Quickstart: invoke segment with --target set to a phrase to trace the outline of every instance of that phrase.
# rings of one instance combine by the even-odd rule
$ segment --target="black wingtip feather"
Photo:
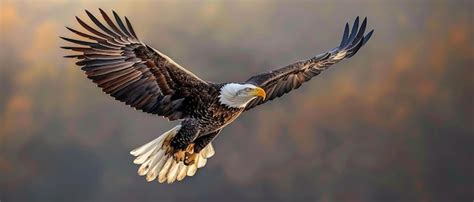
[[[89,12],[87,12],[87,14],[94,24],[98,27],[103,31],[111,36],[116,38],[119,37],[118,35],[103,25],[94,15]]]
[[[363,44],[364,46],[371,37],[374,31],[373,28],[367,35],[366,33],[366,37],[365,35],[363,42]]]
[[[100,11],[102,16],[108,25],[118,34],[119,34],[121,39],[126,38],[128,37],[121,31],[120,30],[116,25],[111,19],[105,11],[101,10]]]
[[[128,28],[132,35],[137,39],[138,39],[138,38],[130,22],[126,16],[125,15],[125,20]]]
[[[361,38],[352,48],[351,52],[347,57],[347,58],[351,58],[354,55],[359,51],[363,44],[363,38]]]
[[[90,15],[91,17],[92,13],[86,9],[84,9],[84,10],[89,17]]]
[[[346,42],[347,42],[349,31],[349,25],[350,24],[346,23],[344,30],[343,36],[341,42],[339,46],[340,48],[344,47]]]
[[[349,37],[348,41],[346,45],[347,46],[352,44],[354,40],[357,33],[358,33],[359,25],[359,16],[357,16],[353,24],[350,36]]]
[[[77,33],[78,31],[72,28],[66,26],[66,28],[70,31],[74,33]]]
[[[356,36],[355,39],[357,41],[361,38],[363,37],[367,24],[367,18],[365,18],[362,23]]]
[[[125,24],[124,26],[123,22],[118,14],[114,11],[113,10],[113,14],[117,23],[124,34],[125,34],[130,37],[132,37],[131,35],[125,27]]]
[[[105,41],[104,39],[89,35],[71,28],[70,27],[66,27],[67,29],[76,34],[82,37],[88,38],[89,39],[94,40],[98,42],[101,41]]]
[[[59,47],[62,49],[71,50],[79,48],[83,48],[82,47],[78,47],[64,46]]]
[[[61,36],[58,37],[64,40],[68,41],[73,40],[68,38]]]
[[[60,38],[69,42],[70,42],[82,45],[93,45],[96,43],[84,41],[68,38],[66,37],[60,37]]]
[[[84,58],[84,55],[66,55],[62,57],[67,58],[78,58],[79,59]]]

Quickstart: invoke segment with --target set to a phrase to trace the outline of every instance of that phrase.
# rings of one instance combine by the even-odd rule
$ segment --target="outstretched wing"
[[[196,87],[209,84],[176,63],[165,55],[139,41],[128,19],[125,17],[126,26],[121,18],[114,12],[115,23],[103,10],[99,9],[106,25],[102,23],[88,11],[86,10],[87,15],[99,29],[94,29],[79,18],[75,17],[80,25],[91,33],[87,34],[67,27],[72,32],[91,41],[85,41],[61,37],[63,39],[80,46],[65,47],[61,48],[79,52],[79,54],[64,56],[80,59],[77,63],[90,79],[100,87],[104,92],[134,108],[145,112],[164,116],[171,120],[184,118],[188,115],[181,110],[181,106],[186,99],[193,95],[193,91]]]
[[[352,30],[349,35],[349,26],[347,22],[340,46],[326,53],[314,57],[305,61],[300,61],[282,68],[265,73],[253,76],[246,81],[262,88],[266,91],[267,99],[257,98],[252,101],[246,106],[246,110],[250,109],[256,106],[279,97],[291,91],[291,90],[299,88],[303,83],[320,74],[324,70],[328,68],[332,65],[344,59],[352,57],[370,38],[373,34],[373,30],[364,36],[367,22],[367,18],[364,19],[360,27],[359,26],[359,17],[357,17],[353,25]]]

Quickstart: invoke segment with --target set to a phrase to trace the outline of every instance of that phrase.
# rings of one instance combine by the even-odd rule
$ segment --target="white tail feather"
[[[146,180],[149,182],[158,179],[158,182],[163,183],[165,182],[170,183],[183,180],[187,176],[194,176],[198,168],[204,167],[207,161],[207,159],[213,156],[215,152],[211,144],[209,144],[204,148],[200,152],[197,156],[193,165],[186,165],[181,161],[179,162],[174,159],[172,155],[164,153],[169,145],[163,145],[165,139],[174,137],[182,126],[178,125],[155,139],[146,144],[131,151],[130,154],[136,157],[133,163],[141,165],[138,170],[138,174],[141,176],[146,176]]]
[[[172,183],[174,182],[176,178],[179,165],[179,163],[183,163],[181,162],[173,161],[168,173],[167,174],[167,183],[170,184],[168,183]]]
[[[187,166],[183,164],[181,164],[178,172],[177,180],[180,181],[186,176]]]
[[[190,176],[194,176],[195,172],[196,174],[197,167],[197,163],[195,163],[193,164],[189,166],[188,165],[187,175]]]
[[[209,144],[207,145],[209,146],[205,147],[208,151],[207,152],[206,158],[208,158],[212,157],[215,153],[215,151],[212,145],[213,144]]]
[[[204,156],[200,154],[199,161],[197,163],[197,168],[201,168],[204,167],[207,161],[207,160]]]
[[[168,171],[171,166],[172,161],[174,161],[173,158],[169,157],[171,158],[168,158],[168,159],[159,173],[159,182],[162,183],[167,180],[167,175],[165,175],[169,172]]]

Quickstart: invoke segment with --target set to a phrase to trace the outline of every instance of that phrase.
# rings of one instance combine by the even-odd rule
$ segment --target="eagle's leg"
[[[199,152],[211,142],[215,139],[221,130],[218,130],[198,138],[197,139],[193,141],[192,147],[192,151],[187,151],[185,161],[184,160],[185,165],[190,165],[194,163]]]
[[[218,130],[216,131],[215,131],[206,135],[200,137],[195,140],[194,141],[194,152],[197,153],[198,153],[211,142],[215,139],[220,132],[222,130]]]
[[[190,165],[194,164],[197,157],[198,154],[199,156],[199,153],[186,153],[186,156],[184,162],[185,165]]]
[[[190,150],[190,148],[194,147],[191,145],[193,145],[192,141],[198,136],[199,132],[199,124],[197,120],[193,119],[186,119],[180,124],[182,125],[180,129],[176,135],[171,139],[170,143],[170,147],[167,153],[172,154],[177,161],[181,161],[185,160],[186,154],[186,150]]]

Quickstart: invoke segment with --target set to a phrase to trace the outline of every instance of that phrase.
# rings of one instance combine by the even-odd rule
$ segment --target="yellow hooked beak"
[[[258,96],[263,98],[264,101],[266,97],[266,93],[265,90],[259,87],[256,87],[253,92],[253,93],[254,96]]]

